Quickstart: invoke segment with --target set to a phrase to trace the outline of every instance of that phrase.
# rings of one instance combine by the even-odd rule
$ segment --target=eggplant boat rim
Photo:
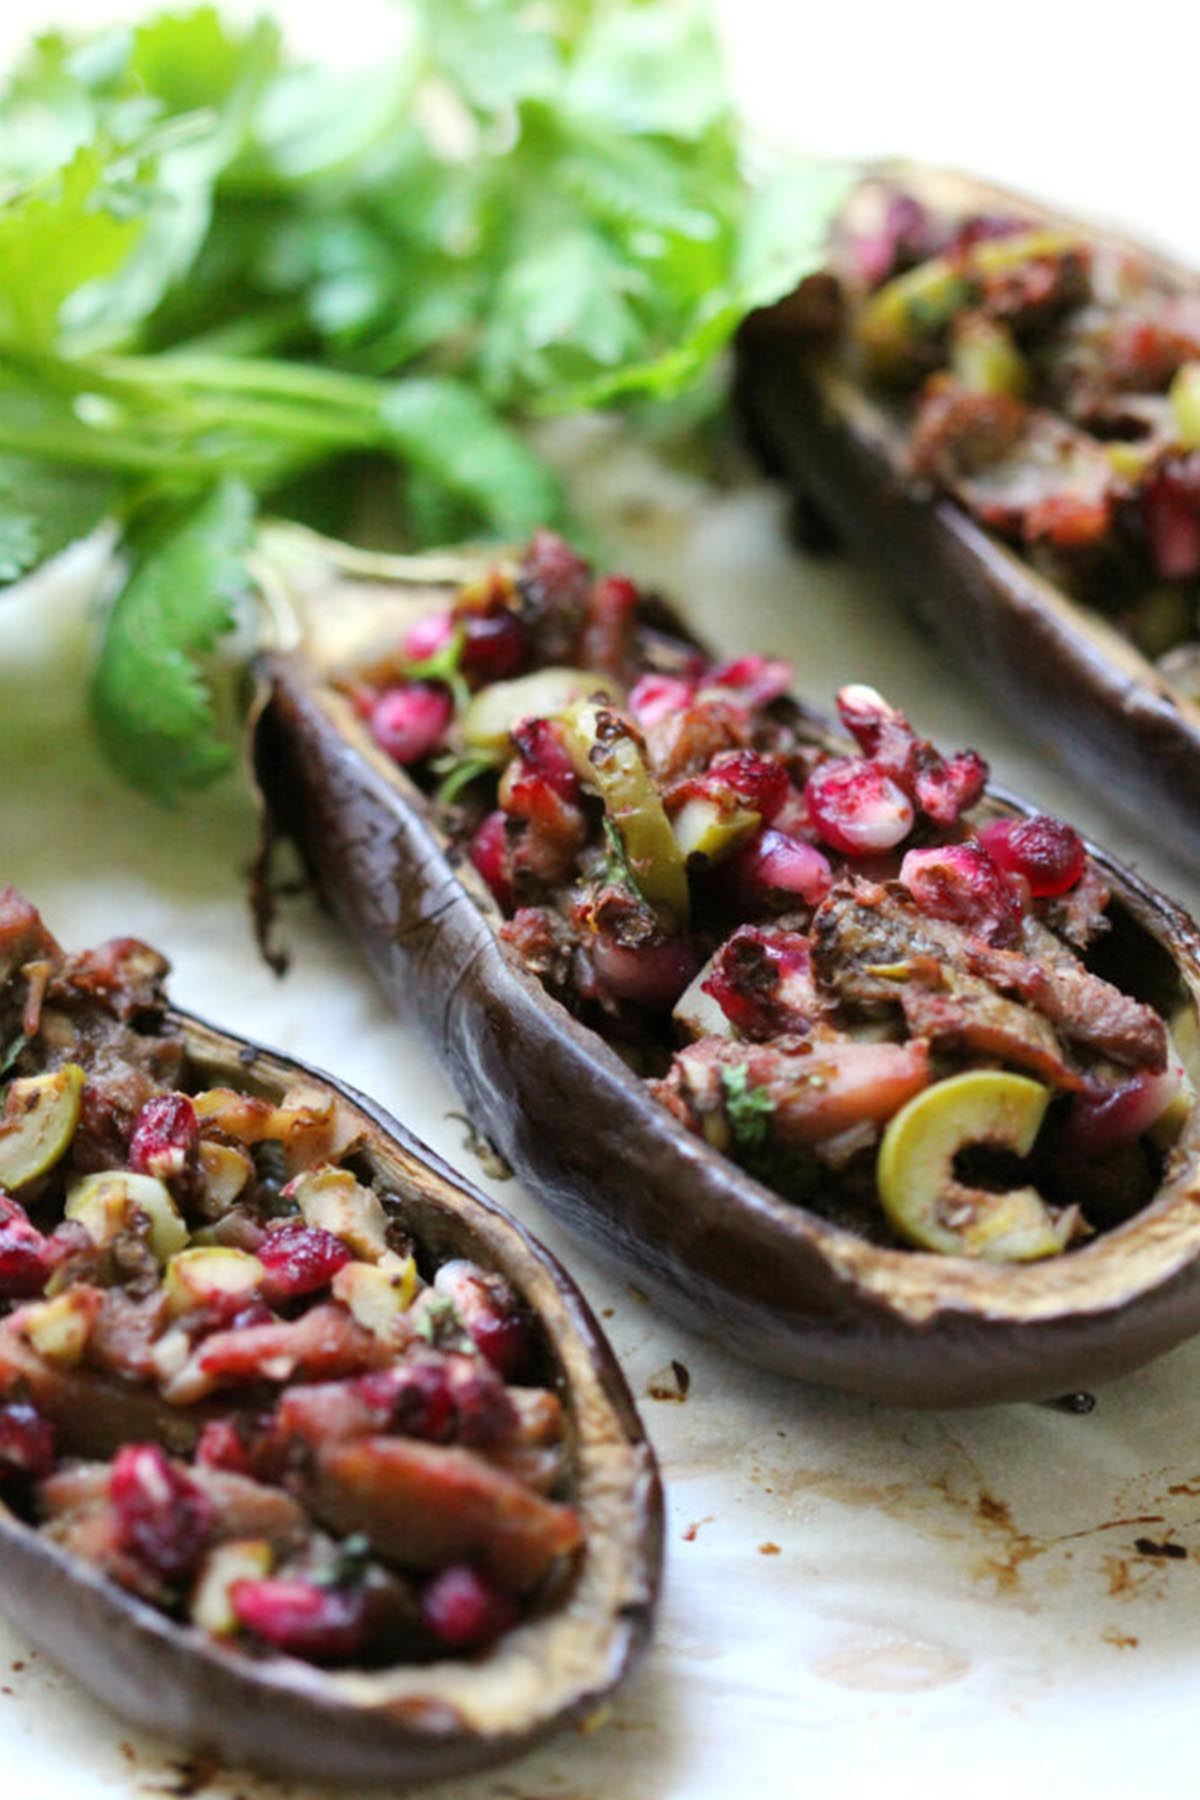
[[[171,1008],[165,1023],[183,1036],[190,1069],[273,1098],[298,1081],[328,1089],[370,1128],[362,1156],[402,1195],[422,1243],[441,1251],[471,1247],[511,1280],[539,1322],[572,1420],[573,1495],[587,1531],[587,1549],[569,1591],[473,1661],[330,1671],[283,1654],[257,1661],[173,1620],[44,1537],[0,1502],[0,1584],[5,1612],[50,1656],[125,1718],[198,1753],[264,1773],[345,1785],[415,1784],[492,1766],[524,1751],[556,1726],[596,1715],[642,1651],[650,1633],[662,1570],[662,1493],[654,1459],[614,1356],[578,1289],[547,1251],[370,1100],[324,1075]]]
[[[724,1348],[782,1373],[902,1404],[955,1405],[1056,1395],[1090,1385],[1158,1355],[1200,1327],[1200,1119],[1194,1106],[1172,1160],[1172,1175],[1143,1212],[1068,1255],[1016,1268],[879,1246],[773,1193],[675,1121],[605,1041],[548,994],[496,934],[502,916],[481,879],[439,830],[432,804],[409,775],[380,751],[331,677],[350,665],[349,642],[374,642],[444,597],[448,575],[412,585],[388,614],[386,584],[363,579],[382,566],[308,541],[303,625],[293,643],[262,658],[263,696],[253,735],[256,774],[275,831],[295,841],[324,895],[362,945],[392,1001],[419,1016],[477,1122],[538,1195],[623,1272]],[[1194,1016],[1200,989],[1200,937],[1183,912],[1095,846],[1087,846],[1116,901],[1115,943],[1143,972],[1142,997]],[[980,811],[1010,816],[1035,810],[993,788]],[[822,720],[799,709],[815,742],[834,745]]]
[[[1129,639],[1094,608],[1072,597],[950,498],[914,484],[907,472],[907,433],[888,408],[833,360],[816,351],[794,298],[750,317],[739,336],[736,400],[750,441],[769,470],[787,482],[820,524],[902,593],[922,620],[932,625],[1000,705],[1143,828],[1147,822],[1194,864],[1200,864],[1200,707],[1162,675]],[[862,169],[861,182],[885,182],[968,214],[1013,210],[1040,225],[1082,232],[1090,241],[1135,250],[1169,291],[1198,291],[1200,277],[1161,254],[1149,253],[1111,229],[1082,222],[1027,197],[955,172],[891,160]]]

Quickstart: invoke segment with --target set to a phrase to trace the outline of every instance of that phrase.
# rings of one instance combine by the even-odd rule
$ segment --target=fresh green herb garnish
[[[730,1126],[735,1151],[741,1156],[762,1154],[768,1142],[769,1124],[774,1112],[774,1103],[765,1089],[750,1083],[747,1065],[722,1066],[721,1076],[726,1115]]]
[[[22,1053],[30,1041],[26,1034],[18,1034],[0,1054],[0,1079],[6,1077],[15,1067]]]
[[[229,761],[217,734],[205,658],[245,614],[242,560],[259,506],[349,533],[367,462],[393,474],[399,531],[412,544],[497,534],[511,541],[563,518],[560,484],[523,433],[534,416],[587,406],[688,400],[694,420],[715,404],[717,357],[748,308],[781,295],[818,260],[826,219],[846,188],[843,172],[807,166],[762,190],[752,188],[703,0],[396,0],[400,47],[355,77],[295,64],[270,20],[243,28],[204,5],[84,40],[41,36],[0,90],[0,582],[17,578],[108,515],[119,521],[126,574],[105,628],[92,698],[104,745],[125,775],[164,800],[214,777]]]

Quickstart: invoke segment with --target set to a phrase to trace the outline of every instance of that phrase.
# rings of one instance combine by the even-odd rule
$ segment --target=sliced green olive
[[[951,367],[958,380],[972,391],[990,395],[1020,396],[1027,389],[1029,370],[1006,327],[980,313],[971,313],[962,317],[956,324],[951,351]]]
[[[85,1074],[77,1064],[66,1064],[52,1072],[11,1082],[7,1092],[4,1113],[0,1123],[0,1189],[15,1190],[49,1171],[67,1151],[79,1121]]]
[[[601,693],[618,704],[622,695],[614,682],[596,673],[567,667],[547,667],[508,681],[497,681],[481,689],[471,700],[463,715],[461,727],[465,744],[475,751],[502,754],[509,753],[511,729],[524,718],[556,716],[580,698]]]
[[[1066,233],[1044,230],[981,241],[967,252],[935,257],[890,280],[869,297],[859,313],[856,332],[878,375],[899,373],[919,341],[938,332],[970,297],[972,281],[1016,268],[1030,259],[1063,255],[1076,246],[1076,240]]]
[[[588,698],[576,702],[558,715],[563,743],[579,777],[599,791],[609,819],[621,840],[633,877],[646,901],[657,911],[667,915],[662,924],[672,932],[686,929],[690,909],[686,863],[637,738],[619,713],[600,702]]]
[[[1189,450],[1200,448],[1200,361],[1184,363],[1176,373],[1169,390],[1169,399],[1181,446]]]
[[[672,820],[673,834],[685,861],[709,865],[721,862],[755,835],[762,823],[761,814],[749,809],[723,809],[713,800],[703,796],[696,796],[686,801]]]
[[[1051,1097],[1050,1089],[1023,1076],[996,1070],[977,1070],[939,1081],[912,1098],[890,1121],[881,1140],[876,1178],[883,1209],[894,1228],[908,1241],[931,1251],[996,1261],[1029,1261],[1060,1253],[1071,1236],[1077,1217],[1076,1209],[1053,1210],[1031,1185],[996,1193],[964,1184],[955,1173],[955,1157],[976,1145],[1025,1157],[1031,1151]]]
[[[72,1187],[66,1199],[66,1217],[83,1225],[95,1244],[103,1247],[128,1227],[136,1214],[144,1214],[149,1223],[148,1244],[157,1261],[163,1265],[189,1243],[189,1232],[166,1185],[155,1177],[125,1172],[103,1172],[87,1176]]]

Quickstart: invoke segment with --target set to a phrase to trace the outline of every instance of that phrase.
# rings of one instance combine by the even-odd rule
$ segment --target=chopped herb
[[[732,1134],[735,1150],[741,1155],[761,1153],[767,1146],[770,1121],[774,1112],[774,1103],[765,1089],[750,1083],[746,1064],[722,1067],[721,1074],[726,1113]]]
[[[441,778],[436,798],[440,805],[449,806],[469,784],[486,775],[496,776],[501,765],[493,758],[473,753],[460,756],[451,752],[437,758],[432,764],[433,772]]]
[[[0,1078],[6,1077],[16,1065],[22,1053],[30,1041],[27,1035],[18,1034],[7,1047],[0,1059]]]

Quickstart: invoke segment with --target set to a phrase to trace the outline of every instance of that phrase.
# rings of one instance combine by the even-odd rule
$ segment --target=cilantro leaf
[[[111,510],[117,491],[117,483],[104,471],[70,468],[30,457],[0,456],[0,586],[13,581],[92,531]]]
[[[540,524],[555,523],[564,511],[561,489],[550,471],[472,388],[449,377],[423,377],[395,384],[381,402],[380,417],[387,443],[473,511],[479,524],[506,537],[519,538],[529,535]]]
[[[40,347],[53,343],[64,303],[83,286],[112,273],[131,251],[142,229],[138,220],[118,216],[111,191],[106,188],[107,160],[98,147],[84,146],[53,176],[33,185],[0,208],[0,334],[21,346]]]
[[[92,691],[93,717],[107,754],[124,778],[160,800],[173,800],[180,790],[205,784],[228,766],[231,750],[216,737],[214,702],[197,662],[235,624],[235,605],[247,587],[241,556],[250,540],[254,504],[246,488],[231,482],[220,485],[165,524],[159,521],[143,544],[108,617]]]

